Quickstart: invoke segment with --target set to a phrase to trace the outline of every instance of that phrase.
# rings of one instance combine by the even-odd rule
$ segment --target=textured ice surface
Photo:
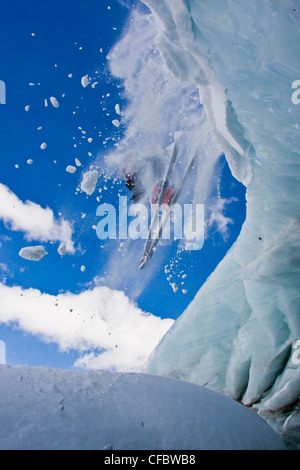
[[[242,0],[212,1],[190,0],[145,0],[157,19],[158,32],[157,42],[166,63],[174,74],[181,79],[197,84],[205,108],[225,153],[233,175],[247,187],[247,217],[237,241],[183,314],[173,325],[153,354],[147,367],[147,372],[177,377],[203,385],[226,394],[247,404],[258,402],[264,412],[278,409],[297,402],[300,392],[299,364],[293,360],[293,344],[300,336],[299,293],[300,237],[299,217],[300,137],[300,107],[292,103],[292,84],[300,75],[299,3],[295,1],[282,1],[246,2]]]
[[[0,449],[10,450],[90,450],[104,449],[121,450],[155,450],[220,449],[277,450],[286,448],[269,425],[252,411],[230,399],[205,388],[177,380],[140,374],[127,374],[92,371],[57,370],[47,368],[11,367],[3,365],[0,368],[0,422],[6,425],[0,426]]]

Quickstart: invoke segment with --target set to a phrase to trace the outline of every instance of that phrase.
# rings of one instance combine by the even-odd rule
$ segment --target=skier
[[[178,153],[178,148],[175,142],[174,149],[165,174],[159,185],[155,186],[152,196],[152,203],[158,203],[151,221],[151,223],[141,259],[139,268],[142,269],[146,267],[152,257],[163,231],[163,229],[169,218],[172,205],[175,204],[179,196],[189,174],[197,158],[197,151],[193,156],[183,174],[180,183],[174,191],[169,185],[169,178],[172,173]],[[159,216],[161,204],[165,206],[165,213],[162,218]],[[152,239],[152,235],[154,226],[158,228],[154,239]]]
[[[142,169],[134,170],[132,168],[132,161],[127,170],[124,168],[122,172],[124,176],[126,183],[127,188],[133,193],[132,200],[136,203],[140,201],[144,197],[148,190],[145,187]],[[146,160],[144,167],[150,166],[151,170],[151,179],[155,184],[152,193],[151,200],[151,204],[156,204],[158,196],[163,183],[161,179],[163,173],[163,169],[162,162],[158,158],[154,157]],[[165,192],[164,198],[162,202],[164,204],[168,204],[172,198],[173,192],[173,188],[168,185]]]
[[[162,204],[169,204],[171,200],[174,193],[174,190],[172,186],[168,186],[165,191],[165,193],[163,199]],[[163,183],[161,180],[160,182],[156,184],[153,190],[151,201],[151,204],[153,204],[157,203],[157,199],[161,188]]]
[[[141,200],[145,194],[145,188],[144,188],[141,180],[141,176],[138,171],[128,171],[130,172],[125,172],[125,176],[126,184],[127,188],[133,193],[132,198],[132,199],[135,203]]]

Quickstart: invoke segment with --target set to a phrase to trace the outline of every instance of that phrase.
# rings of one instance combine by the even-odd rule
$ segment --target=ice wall
[[[203,385],[226,394],[248,405],[258,402],[260,410],[276,410],[296,402],[300,393],[300,368],[295,356],[300,330],[299,299],[300,230],[299,224],[300,130],[300,106],[292,103],[292,83],[300,77],[300,42],[299,27],[300,10],[298,1],[267,0],[256,2],[237,0],[144,0],[155,16],[158,28],[157,44],[166,63],[176,77],[196,84],[208,115],[226,155],[233,175],[247,186],[247,217],[238,240],[196,296],[193,302],[171,328],[152,355],[147,366],[147,372],[180,378]]]

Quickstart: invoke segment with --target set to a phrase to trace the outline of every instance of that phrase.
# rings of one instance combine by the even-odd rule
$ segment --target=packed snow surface
[[[167,450],[223,449],[276,450],[285,449],[285,446],[269,425],[252,411],[230,399],[205,388],[182,381],[143,374],[126,374],[97,371],[59,370],[47,368],[31,368],[24,366],[11,367],[0,365],[0,450],[101,450],[107,448],[114,450]]]

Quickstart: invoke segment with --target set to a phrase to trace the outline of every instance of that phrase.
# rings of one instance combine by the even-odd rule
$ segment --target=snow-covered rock
[[[203,387],[177,380],[141,374],[126,374],[97,371],[62,370],[46,368],[33,368],[22,366],[12,367],[0,365],[0,450],[100,450],[104,449],[121,450],[207,450],[212,449],[239,450],[276,450],[285,449],[284,445],[268,424],[251,410],[232,400]]]

